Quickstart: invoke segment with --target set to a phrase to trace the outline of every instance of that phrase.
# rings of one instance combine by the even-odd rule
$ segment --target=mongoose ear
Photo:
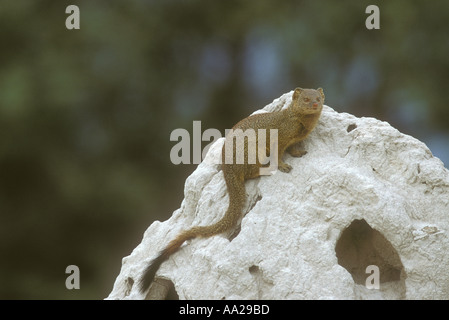
[[[298,99],[300,95],[304,89],[298,87],[296,88],[295,89],[293,95],[293,100],[294,100]]]
[[[322,88],[321,87],[316,90],[320,93],[323,100],[324,101],[325,100],[325,96]]]

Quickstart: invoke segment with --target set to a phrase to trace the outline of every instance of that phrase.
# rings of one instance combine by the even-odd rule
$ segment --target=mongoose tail
[[[149,287],[153,281],[156,273],[162,263],[168,259],[170,255],[177,251],[184,242],[188,240],[196,237],[196,236],[191,229],[182,233],[169,243],[167,247],[161,251],[155,259],[151,261],[145,270],[142,278],[140,284],[140,290],[143,294]]]
[[[204,226],[194,227],[186,231],[182,232],[161,251],[156,258],[152,260],[145,270],[142,278],[140,282],[140,292],[145,292],[150,286],[154,279],[155,275],[161,264],[167,260],[171,255],[177,251],[185,241],[198,237],[202,237],[206,238],[218,234],[228,231],[235,226],[241,214],[246,198],[246,192],[243,178],[239,179],[232,175],[228,176],[225,174],[226,185],[232,184],[233,186],[238,192],[229,194],[229,207],[222,219],[216,223],[209,226]]]

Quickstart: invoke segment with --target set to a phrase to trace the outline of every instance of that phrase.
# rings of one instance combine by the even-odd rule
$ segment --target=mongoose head
[[[313,89],[309,89],[295,88],[292,99],[294,108],[299,108],[302,114],[309,114],[320,113],[322,109],[325,98],[325,96],[322,88],[318,88],[317,90]]]

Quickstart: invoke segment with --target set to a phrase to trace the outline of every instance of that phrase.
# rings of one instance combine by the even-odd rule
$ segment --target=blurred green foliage
[[[1,0],[0,5],[0,247],[0,297],[11,299],[95,299],[107,296],[120,269],[121,261],[140,241],[145,230],[154,219],[165,220],[183,199],[183,182],[196,166],[171,164],[169,154],[174,143],[169,141],[170,132],[176,128],[192,129],[192,120],[202,120],[202,129],[217,128],[222,132],[250,113],[297,86],[325,88],[326,103],[338,111],[379,118],[427,143],[433,152],[445,162],[449,161],[448,141],[449,109],[445,98],[449,76],[449,1],[376,1],[380,9],[380,30],[367,31],[365,9],[372,1],[245,1],[117,0],[101,1]],[[65,289],[65,268],[73,263],[81,269],[81,290]],[[67,30],[65,7],[78,4],[81,14],[81,30]]]

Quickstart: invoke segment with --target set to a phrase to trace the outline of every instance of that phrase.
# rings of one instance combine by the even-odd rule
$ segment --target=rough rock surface
[[[183,299],[443,299],[449,299],[449,173],[441,161],[433,156],[425,144],[396,130],[387,123],[371,118],[357,118],[349,114],[336,112],[326,105],[317,126],[304,143],[307,154],[299,159],[286,156],[285,161],[294,167],[288,175],[279,171],[271,176],[266,176],[246,182],[247,204],[241,227],[230,235],[220,235],[205,239],[195,239],[188,242],[158,269],[157,279],[147,296],[139,293],[137,283],[148,262],[172,239],[182,230],[195,225],[206,225],[218,220],[224,213],[228,204],[226,188],[220,166],[215,164],[219,158],[223,139],[218,140],[210,149],[206,158],[185,182],[185,199],[169,220],[162,222],[156,221],[146,230],[142,242],[122,262],[122,268],[108,299],[129,299],[164,298],[168,293]],[[277,111],[291,103],[291,91],[265,107],[265,111]],[[379,267],[380,280],[379,289],[368,289],[366,284],[375,284],[367,278],[377,273],[365,270],[370,264]]]

